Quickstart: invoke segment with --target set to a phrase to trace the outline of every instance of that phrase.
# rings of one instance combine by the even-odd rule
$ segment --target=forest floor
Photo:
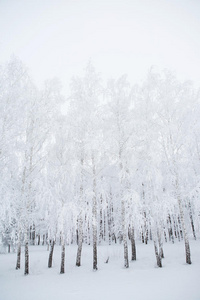
[[[98,271],[92,271],[92,247],[84,245],[82,255],[82,267],[75,267],[76,250],[77,246],[66,246],[66,259],[65,274],[59,275],[61,250],[59,246],[55,247],[53,262],[53,268],[47,269],[48,253],[46,246],[30,246],[30,275],[26,276],[23,275],[24,267],[24,248],[22,255],[22,269],[15,271],[16,253],[4,254],[0,254],[0,300],[55,300],[59,299],[74,300],[140,300],[200,300],[200,240],[196,241],[191,240],[190,244],[192,256],[192,265],[185,265],[184,245],[183,241],[174,244],[168,243],[164,243],[164,251],[163,268],[156,267],[153,243],[146,245],[137,242],[137,261],[130,263],[130,269],[123,268],[123,245],[102,246],[98,246]],[[109,263],[105,263],[109,255]]]

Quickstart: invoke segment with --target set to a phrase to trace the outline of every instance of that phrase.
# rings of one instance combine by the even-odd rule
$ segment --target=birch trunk
[[[110,208],[111,204],[110,204],[109,208],[107,203],[107,205],[107,214],[108,228],[108,237],[109,245],[111,245],[112,232],[111,229],[111,221],[112,223],[111,218],[111,206]]]
[[[101,244],[101,242],[104,238],[105,230],[105,226],[102,226],[106,224],[104,223],[103,222],[103,218],[102,203],[103,203],[102,194],[100,198],[101,199],[100,202],[100,209],[99,220],[100,218],[99,223],[99,244]]]
[[[169,233],[169,240],[172,240],[172,243],[174,243],[174,235],[172,227],[172,223],[170,214],[168,215],[169,227],[168,231]]]
[[[48,263],[48,268],[51,268],[52,266],[53,254],[55,242],[54,240],[52,241],[50,241],[50,249]]]
[[[60,274],[64,274],[65,272],[65,246],[64,237],[62,237],[61,248],[61,263]]]
[[[123,198],[123,180],[122,175],[123,167],[121,159],[121,153],[119,153],[120,167],[120,186],[121,192],[120,190],[121,200],[121,210],[122,228],[123,245],[124,247],[124,266],[125,268],[129,268],[128,253],[127,235],[126,224],[126,217],[125,202]]]
[[[18,241],[17,253],[17,257],[16,270],[19,269],[20,269],[21,265],[21,244],[22,228],[22,219],[21,212],[22,214],[21,209],[23,207],[20,207],[19,214],[18,230],[19,234]],[[24,204],[22,198],[23,200],[25,187],[26,171],[26,167],[24,167],[22,176],[22,180],[21,197],[21,205],[23,205]]]
[[[83,234],[83,222],[82,211],[80,211],[78,218],[78,245],[76,261],[76,266],[81,266],[81,256],[82,252]],[[81,162],[81,176],[80,193],[79,204],[80,210],[83,203],[83,163],[84,161],[82,157]]]
[[[94,157],[92,157],[93,171],[93,199],[92,216],[92,220],[93,238],[93,270],[97,270],[98,269],[97,266],[97,205],[96,188],[96,170],[94,161]]]
[[[29,273],[29,255],[28,242],[28,238],[27,229],[25,232],[25,268],[24,275],[28,275]]]
[[[81,266],[81,259],[82,247],[83,239],[83,235],[82,222],[83,224],[82,218],[81,211],[78,219],[78,247],[76,261],[76,266],[79,266],[77,267]]]
[[[189,213],[191,224],[193,234],[195,241],[196,239],[196,234],[194,224],[192,212],[191,203],[189,200]]]
[[[134,227],[132,226],[130,231],[130,235],[131,245],[132,255],[131,260],[134,261],[136,260],[136,249],[135,240]]]
[[[158,236],[159,251],[159,254],[162,259],[164,258],[163,243],[161,237],[160,231],[159,230],[157,234]]]
[[[21,263],[21,232],[20,230],[18,240],[17,255],[16,270],[20,269]]]
[[[157,264],[157,266],[161,268],[162,266],[162,259],[160,255],[160,253],[158,253],[158,249],[156,240],[154,240],[154,247]]]
[[[190,247],[187,232],[185,224],[185,220],[184,215],[182,204],[181,196],[179,190],[179,186],[178,177],[176,180],[176,191],[178,203],[180,215],[180,219],[182,227],[183,233],[185,244],[186,263],[189,264],[191,264],[191,260]]]
[[[123,199],[122,198],[121,205],[122,222],[122,234],[123,238],[124,254],[124,266],[125,268],[129,268],[128,253],[127,235],[126,231],[126,227],[125,212],[125,203]]]

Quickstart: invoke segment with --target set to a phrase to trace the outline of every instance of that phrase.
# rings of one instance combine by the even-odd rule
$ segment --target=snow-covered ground
[[[155,266],[155,260],[153,244],[145,245],[137,242],[137,262],[130,262],[130,269],[123,269],[123,245],[101,246],[98,247],[98,264],[99,268],[97,272],[92,272],[92,246],[84,246],[82,256],[82,267],[75,267],[76,246],[66,246],[66,273],[62,275],[59,274],[60,264],[60,247],[56,245],[55,249],[52,269],[47,269],[48,253],[45,246],[40,246],[30,247],[30,276],[23,276],[24,258],[24,251],[22,254],[22,270],[15,271],[16,253],[0,254],[0,300],[55,300],[59,299],[68,300],[116,300],[120,299],[133,300],[200,300],[200,241],[191,241],[192,265],[185,265],[184,242],[168,243],[164,244],[165,259],[163,261],[163,268],[160,269]],[[104,263],[109,255],[109,260],[108,264]]]

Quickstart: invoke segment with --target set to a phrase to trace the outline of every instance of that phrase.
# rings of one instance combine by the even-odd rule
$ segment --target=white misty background
[[[0,6],[0,199],[0,245],[2,253],[16,253],[16,265],[12,267],[18,269],[23,267],[25,276],[30,274],[29,251],[40,245],[46,246],[48,251],[48,268],[53,268],[55,247],[61,246],[60,273],[66,273],[67,246],[75,245],[74,265],[80,267],[84,258],[83,247],[92,247],[90,267],[96,272],[99,267],[98,247],[119,246],[124,250],[120,259],[124,268],[129,269],[130,261],[137,262],[137,244],[151,245],[157,267],[162,268],[165,255],[165,244],[174,244],[178,241],[182,242],[182,261],[189,265],[193,262],[190,241],[198,243],[200,223],[200,204],[199,200],[200,186],[200,127],[199,56],[200,50],[199,29],[200,2],[196,1],[153,1],[144,1],[1,1]],[[114,251],[103,259],[108,264]],[[25,249],[25,259],[22,264],[22,249]]]

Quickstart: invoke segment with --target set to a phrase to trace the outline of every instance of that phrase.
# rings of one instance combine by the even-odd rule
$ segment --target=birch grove
[[[125,74],[117,79],[112,79],[105,83],[90,61],[82,77],[72,77],[69,95],[62,95],[60,83],[56,80],[47,81],[43,88],[39,89],[33,84],[24,65],[16,58],[12,58],[9,62],[1,66],[0,73],[0,196],[1,210],[0,215],[1,251],[7,252],[16,251],[17,258],[16,269],[21,267],[21,246],[25,247],[25,275],[29,275],[29,245],[44,245],[49,251],[48,268],[53,266],[53,251],[56,244],[61,246],[61,257],[60,274],[67,272],[65,265],[68,244],[77,244],[77,251],[75,265],[81,267],[83,248],[86,244],[93,246],[93,255],[91,259],[91,268],[98,271],[98,246],[104,243],[108,245],[121,243],[125,254],[121,259],[125,268],[129,268],[129,262],[137,259],[137,243],[152,243],[152,252],[158,267],[162,267],[162,260],[165,256],[165,243],[174,243],[184,239],[185,249],[185,260],[187,264],[192,264],[192,249],[190,249],[190,239],[198,239],[200,235],[200,207],[199,203],[200,191],[199,185],[200,171],[200,95],[199,90],[194,88],[190,82],[180,82],[170,71],[156,72],[151,69],[142,83],[135,85],[131,84]]]

